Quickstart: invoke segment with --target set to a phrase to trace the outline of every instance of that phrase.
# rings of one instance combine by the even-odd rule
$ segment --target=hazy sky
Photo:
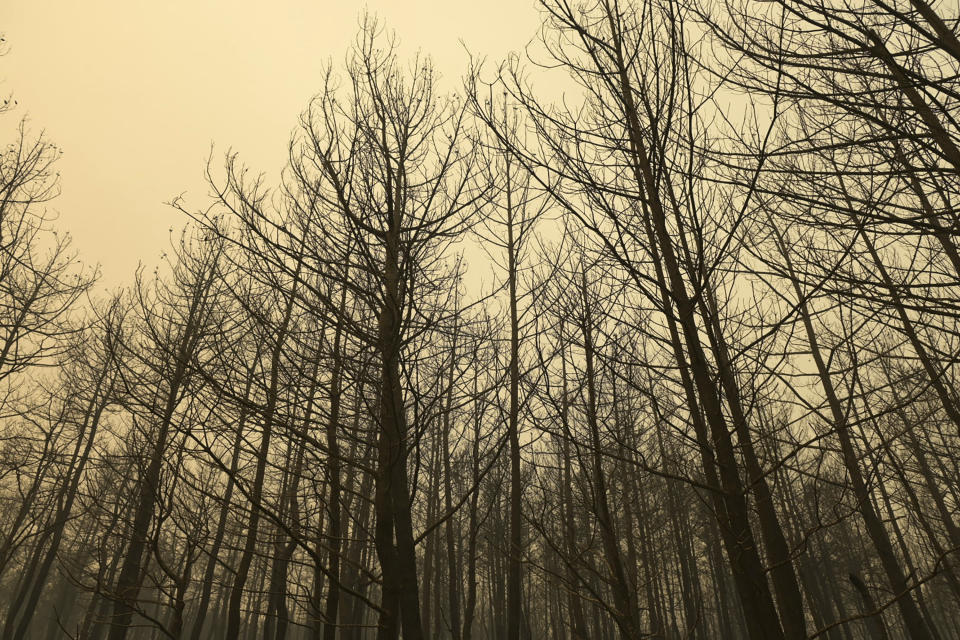
[[[207,202],[202,173],[213,143],[219,156],[232,146],[247,164],[276,178],[284,161],[288,138],[309,98],[320,89],[320,71],[329,59],[339,64],[356,34],[359,14],[367,7],[398,33],[403,54],[420,50],[431,55],[447,86],[457,85],[467,62],[461,40],[474,52],[496,60],[524,46],[536,32],[538,16],[532,0],[373,0],[369,2],[334,2],[327,0],[167,0],[163,3],[134,0],[5,0],[0,3],[0,30],[6,37],[8,54],[0,59],[0,94],[13,92],[19,104],[16,112],[3,116],[4,142],[16,120],[27,114],[34,132],[42,130],[64,151],[61,162],[62,194],[51,206],[60,213],[59,228],[70,232],[84,261],[102,264],[105,285],[113,286],[129,279],[139,260],[152,266],[167,244],[170,227],[181,227],[185,219],[163,203],[184,191],[188,203],[199,207]]]

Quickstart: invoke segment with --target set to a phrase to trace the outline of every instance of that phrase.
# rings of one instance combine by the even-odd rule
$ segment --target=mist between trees
[[[399,58],[389,29],[366,15],[344,63],[330,66],[290,141],[288,167],[272,185],[235,154],[212,159],[206,170],[212,198],[202,203],[172,202],[185,224],[160,265],[108,297],[90,293],[95,277],[54,229],[57,147],[22,128],[0,157],[0,510],[1,637],[104,639],[566,638],[960,639],[960,399],[957,392],[960,304],[960,7],[926,0],[595,1],[542,0],[543,26],[527,57],[474,63],[456,96],[437,94],[429,57]],[[566,98],[548,103],[538,98],[532,79],[570,83]],[[463,259],[467,247],[480,247],[487,257]]]

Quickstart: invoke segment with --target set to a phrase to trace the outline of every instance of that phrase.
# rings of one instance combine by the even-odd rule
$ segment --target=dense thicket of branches
[[[201,208],[176,200],[186,225],[161,265],[106,299],[87,295],[96,274],[82,268],[45,207],[56,194],[55,147],[23,128],[0,156],[0,622],[2,638],[155,639],[565,638],[960,639],[960,178],[960,8],[921,0],[590,0],[541,0],[542,29],[528,59],[471,68],[459,95],[440,95],[429,58],[401,60],[389,32],[367,16],[343,67],[331,67],[292,139],[282,181],[270,186],[232,154],[206,170],[213,198]],[[566,88],[564,100],[548,104],[534,87],[545,80]]]

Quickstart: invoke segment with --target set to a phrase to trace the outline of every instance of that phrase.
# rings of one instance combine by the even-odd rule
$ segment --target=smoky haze
[[[60,163],[62,194],[52,206],[60,213],[60,228],[71,233],[85,261],[101,263],[104,285],[118,286],[140,262],[152,267],[169,241],[169,227],[180,228],[184,219],[164,204],[182,192],[189,201],[202,204],[208,192],[202,173],[213,144],[215,164],[230,147],[251,166],[276,178],[286,162],[288,139],[309,99],[320,89],[324,67],[330,62],[338,67],[357,32],[359,16],[366,9],[376,14],[397,34],[404,56],[419,51],[432,58],[443,89],[458,89],[470,53],[496,61],[525,46],[535,34],[538,22],[534,5],[500,0],[485,2],[414,1],[335,2],[298,0],[270,2],[208,0],[153,3],[106,0],[85,3],[50,0],[14,0],[0,5],[0,30],[6,38],[7,55],[2,58],[0,94],[13,93],[19,107],[1,124],[7,133],[21,116],[28,116],[33,132],[45,131],[64,153]]]
[[[527,4],[379,2],[361,7],[315,3],[7,3],[0,12],[3,82],[18,101],[0,100],[0,488],[0,640],[714,640],[960,640],[960,5],[951,0],[534,0]]]

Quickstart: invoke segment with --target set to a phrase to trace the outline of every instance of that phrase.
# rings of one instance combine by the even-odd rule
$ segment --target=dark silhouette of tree
[[[212,198],[206,203],[171,202],[188,223],[157,268],[140,267],[130,285],[100,299],[89,294],[93,279],[55,228],[56,147],[21,126],[0,158],[0,631],[3,638],[355,640],[400,638],[633,639],[958,638],[960,503],[958,249],[960,18],[954,5],[916,0],[799,0],[699,2],[695,0],[540,0],[540,37],[496,67],[474,60],[458,93],[444,94],[427,56],[401,57],[397,39],[367,14],[343,65],[328,65],[289,142],[289,157],[275,185],[231,151],[205,171]],[[545,100],[544,81],[564,89],[562,99]]]

